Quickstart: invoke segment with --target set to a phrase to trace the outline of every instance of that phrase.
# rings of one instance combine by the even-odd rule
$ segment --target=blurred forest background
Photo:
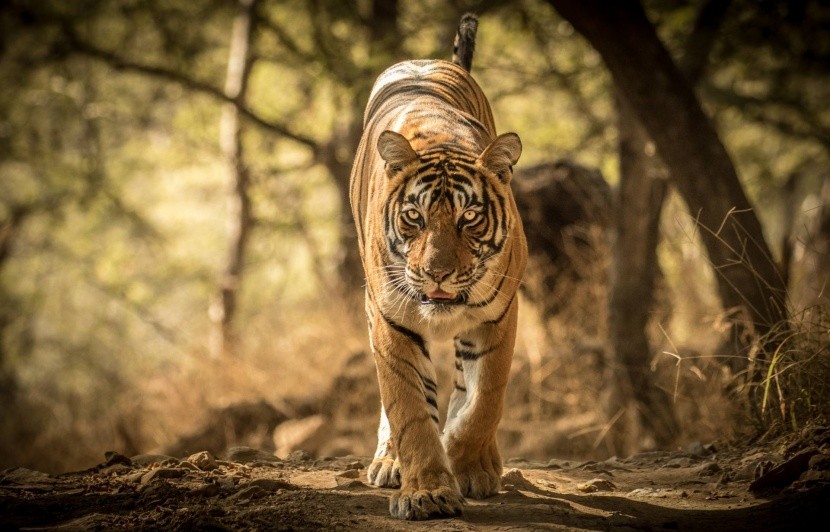
[[[422,0],[8,0],[0,12],[0,467],[19,465],[53,472],[99,463],[103,451],[184,453],[245,443],[284,454],[300,448],[317,455],[372,454],[379,401],[362,311],[362,277],[348,205],[347,182],[370,86],[384,67],[405,58],[449,58],[457,20],[467,10],[481,15],[473,74],[491,100],[498,130],[519,132],[525,148],[513,182],[532,250],[501,437],[505,457],[602,457],[800,428],[830,412],[830,363],[826,285],[830,271],[830,5],[820,0],[584,0]],[[452,361],[439,359],[439,375],[449,375]]]

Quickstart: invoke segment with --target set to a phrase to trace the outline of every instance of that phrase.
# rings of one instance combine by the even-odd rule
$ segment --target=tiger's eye
[[[406,211],[404,211],[404,215],[409,221],[416,222],[420,220],[421,216],[420,212],[414,209],[410,209]]]
[[[465,221],[470,222],[471,222],[476,219],[479,215],[479,213],[473,210],[468,210],[464,212],[462,216]]]

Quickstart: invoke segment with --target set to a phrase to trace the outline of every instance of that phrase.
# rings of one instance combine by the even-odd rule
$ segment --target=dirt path
[[[105,463],[90,470],[55,476],[19,468],[0,472],[0,530],[508,530],[799,530],[826,529],[830,506],[830,429],[814,430],[788,446],[783,441],[736,451],[692,446],[684,452],[654,452],[600,462],[582,462],[555,460],[543,464],[516,460],[506,463],[502,492],[486,501],[469,501],[461,518],[412,523],[398,521],[388,517],[388,491],[366,485],[368,458],[352,457],[313,460],[300,451],[283,461],[257,450],[234,448],[223,461],[202,452],[185,460],[144,454],[131,459],[109,452]]]

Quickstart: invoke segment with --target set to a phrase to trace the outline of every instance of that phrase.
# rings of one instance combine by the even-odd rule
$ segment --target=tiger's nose
[[[429,268],[425,268],[425,273],[435,281],[439,283],[445,279],[452,273],[452,269],[446,268]]]

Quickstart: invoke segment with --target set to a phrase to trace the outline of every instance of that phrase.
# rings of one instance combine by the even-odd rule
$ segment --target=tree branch
[[[747,116],[750,120],[773,127],[783,134],[797,139],[817,142],[826,148],[830,148],[830,128],[823,126],[813,113],[798,102],[771,95],[759,97],[741,94],[733,90],[722,89],[713,85],[705,87],[705,92],[723,104],[734,106]],[[794,114],[802,123],[793,120],[789,120],[769,115],[777,109],[782,112]]]
[[[319,149],[319,143],[311,138],[290,130],[285,124],[264,118],[237,100],[226,95],[223,90],[207,82],[195,79],[182,73],[163,66],[137,62],[96,46],[81,39],[72,28],[65,23],[62,30],[70,46],[69,53],[79,54],[99,60],[116,70],[136,72],[145,74],[179,84],[191,90],[205,94],[227,103],[235,105],[242,116],[259,126],[308,147],[316,154]]]

